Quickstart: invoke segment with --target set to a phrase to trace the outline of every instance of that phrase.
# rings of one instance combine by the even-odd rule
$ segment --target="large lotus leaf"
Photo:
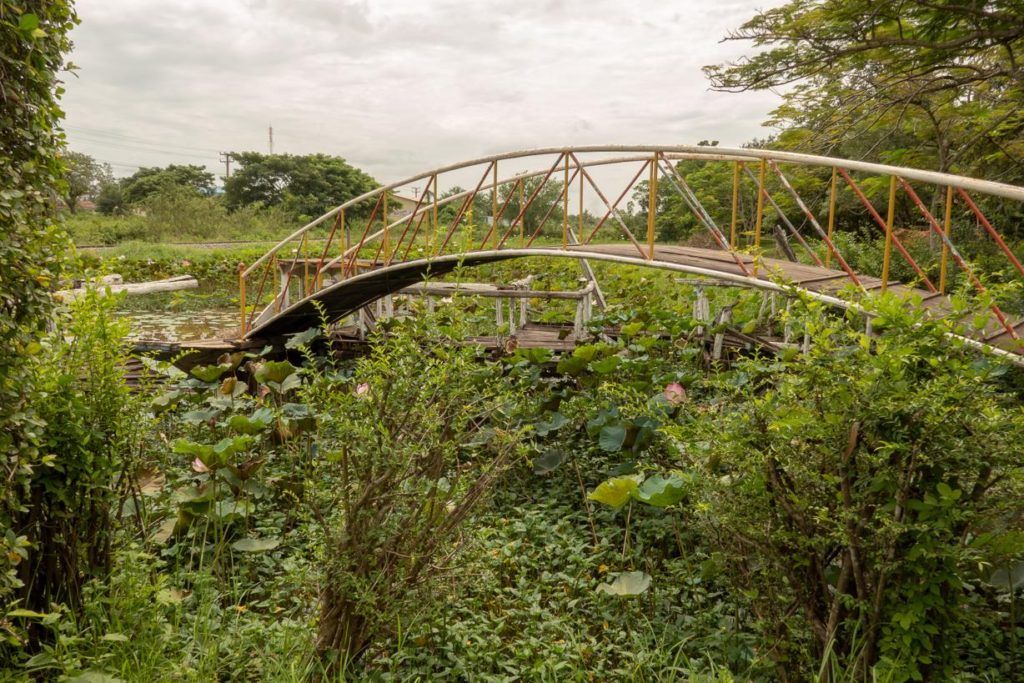
[[[190,370],[191,374],[196,378],[204,382],[213,382],[217,380],[228,371],[233,369],[228,363],[224,365],[215,365],[199,366],[195,367]]]
[[[655,507],[666,507],[676,504],[685,497],[685,481],[679,474],[672,474],[667,477],[660,475],[653,475],[645,480],[636,493],[637,500]]]
[[[252,446],[255,440],[251,435],[241,435],[222,439],[214,446],[214,450],[222,462],[227,462],[235,456],[249,450]]]
[[[268,427],[272,418],[272,414],[270,419],[263,419],[264,416],[255,413],[251,416],[247,416],[238,414],[234,415],[228,420],[227,425],[230,430],[238,434],[249,435],[253,435],[258,434]]]
[[[620,573],[611,584],[602,584],[597,587],[597,591],[612,595],[624,597],[636,596],[642,594],[647,591],[651,583],[651,576],[641,571],[633,571]]]
[[[572,357],[581,360],[585,363],[588,363],[598,357],[602,350],[602,347],[597,345],[582,345],[577,347],[573,350]]]
[[[569,422],[568,419],[558,411],[550,413],[549,419],[540,421],[535,424],[535,431],[540,436],[546,436],[552,432],[556,431]]]
[[[622,449],[627,437],[627,428],[625,424],[621,422],[616,422],[602,427],[599,434],[599,446],[604,450],[608,452],[617,452]]]
[[[595,372],[601,374],[608,374],[616,370],[621,362],[621,357],[613,355],[602,359],[593,361],[590,365],[590,368]]]
[[[638,489],[640,477],[635,475],[612,477],[603,482],[592,492],[588,495],[588,499],[619,509],[633,498]]]
[[[587,367],[589,361],[573,356],[565,356],[557,363],[556,367],[557,373],[575,376],[581,374]]]
[[[158,414],[174,406],[184,394],[176,389],[171,391],[165,392],[152,399],[151,404],[154,411]]]
[[[172,443],[173,453],[187,455],[198,458],[204,462],[208,459],[213,459],[215,452],[213,446],[202,444],[179,438]]]
[[[568,454],[564,451],[552,448],[547,450],[533,460],[533,469],[535,474],[545,474],[556,469],[568,459]]]
[[[194,425],[208,422],[220,415],[221,411],[218,407],[207,409],[198,409],[187,412],[180,417],[184,423]]]
[[[221,384],[217,392],[220,396],[232,398],[236,398],[244,394],[247,389],[246,383],[233,376],[224,379]]]
[[[231,547],[236,551],[247,552],[263,552],[271,550],[277,547],[280,543],[280,539],[268,538],[245,538],[234,542]]]
[[[316,327],[313,327],[294,335],[287,341],[285,345],[287,349],[292,350],[298,349],[309,345],[309,343],[319,336],[321,329]]]
[[[256,380],[261,383],[272,387],[279,386],[288,378],[297,373],[298,369],[287,361],[268,361],[259,365],[255,373]]]
[[[232,500],[221,500],[216,503],[214,507],[214,513],[217,518],[224,522],[233,522],[244,518],[250,514],[253,510],[254,506],[250,501]]]

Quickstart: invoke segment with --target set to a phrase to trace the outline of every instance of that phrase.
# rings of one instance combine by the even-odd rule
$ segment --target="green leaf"
[[[88,670],[77,676],[67,679],[67,683],[124,683],[123,679],[121,679],[103,672]]]
[[[11,618],[43,618],[47,616],[47,614],[21,608],[17,608],[6,613],[6,617]]]
[[[280,539],[268,538],[259,539],[257,538],[245,538],[234,542],[231,547],[236,551],[245,552],[263,552],[271,550],[277,547],[280,543]]]
[[[636,596],[642,594],[648,590],[651,582],[651,576],[641,571],[633,571],[620,573],[611,584],[602,584],[597,587],[597,591],[612,595],[624,597]]]
[[[588,499],[607,505],[616,509],[620,509],[636,494],[640,477],[636,475],[612,477],[603,482],[592,492],[588,495]]]
[[[602,427],[599,434],[599,446],[604,450],[608,452],[616,452],[621,450],[626,439],[627,433],[626,427],[623,423],[619,422]]]
[[[636,493],[636,499],[646,504],[656,507],[667,507],[677,503],[685,497],[684,480],[678,474],[672,474],[667,477],[660,475],[654,475],[645,480]]]
[[[201,444],[184,439],[176,439],[172,444],[173,452],[177,454],[182,454],[197,457],[205,463],[207,463],[207,459],[212,459],[215,453],[212,445]]]
[[[317,327],[313,327],[292,336],[285,344],[286,349],[293,350],[306,346],[312,341],[319,336],[321,330]]]
[[[250,501],[228,500],[217,501],[214,507],[214,513],[216,517],[225,522],[234,521],[248,516],[253,510],[254,506]]]
[[[540,436],[546,436],[550,433],[556,431],[569,422],[568,419],[558,411],[551,413],[549,420],[541,421],[535,424],[535,431]]]
[[[621,361],[620,356],[611,356],[595,361],[590,364],[590,368],[595,372],[601,374],[608,374],[617,369]]]
[[[255,413],[253,416],[248,416],[237,414],[231,417],[227,423],[228,429],[239,434],[248,435],[254,435],[259,433],[266,429],[270,424],[270,420],[262,420],[262,415],[258,417]]]
[[[112,632],[106,634],[102,636],[101,640],[109,642],[126,642],[130,639],[125,635],[120,633]]]
[[[581,374],[586,368],[588,363],[586,360],[572,356],[565,356],[556,364],[556,369],[558,373],[574,376]]]
[[[54,667],[57,663],[57,661],[51,653],[45,651],[37,654],[32,657],[23,664],[24,668],[33,669],[47,668]]]
[[[568,454],[564,451],[552,448],[547,450],[533,460],[533,470],[535,474],[545,474],[556,469],[568,459]]]
[[[40,20],[37,15],[30,13],[25,13],[20,16],[18,26],[21,31],[28,32],[36,30],[40,24]]]
[[[198,366],[191,369],[190,372],[196,378],[204,382],[212,382],[217,380],[225,373],[231,369],[229,365],[210,365],[208,366]]]
[[[278,385],[297,372],[297,368],[287,361],[267,361],[259,366],[255,373],[255,377],[258,382],[269,385],[272,382]]]

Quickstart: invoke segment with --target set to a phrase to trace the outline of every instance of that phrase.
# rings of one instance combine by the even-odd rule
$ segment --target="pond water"
[[[237,308],[212,308],[198,311],[125,311],[121,314],[130,320],[131,328],[129,336],[132,339],[189,341],[227,338],[237,336],[239,325],[239,312]]]

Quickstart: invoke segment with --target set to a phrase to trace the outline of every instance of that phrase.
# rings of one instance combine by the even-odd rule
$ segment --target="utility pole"
[[[271,123],[268,128],[268,132],[269,152],[271,155],[274,153],[273,148],[273,128]]]
[[[226,172],[225,175],[225,179],[230,177],[231,162],[234,160],[230,152],[220,152],[220,159],[225,165]]]

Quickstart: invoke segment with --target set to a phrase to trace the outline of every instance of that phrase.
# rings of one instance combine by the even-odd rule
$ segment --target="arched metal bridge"
[[[942,316],[951,310],[947,292],[956,277],[984,295],[985,285],[953,241],[954,229],[967,225],[1003,255],[1008,268],[1024,278],[1024,267],[983,210],[1003,216],[1024,216],[1024,187],[909,168],[769,150],[687,146],[590,146],[540,149],[489,156],[435,169],[379,188],[348,201],[294,232],[240,273],[241,335],[250,340],[303,331],[323,318],[337,320],[374,301],[423,280],[464,267],[523,257],[578,259],[589,273],[589,261],[605,261],[659,268],[770,291],[799,291],[837,307],[856,308],[863,295],[894,290],[907,295],[908,305],[922,306]],[[1024,323],[992,304],[989,323],[964,335],[969,343],[1021,361]],[[661,244],[654,239],[668,217],[657,215],[666,193],[676,194],[709,238],[712,249]],[[877,278],[856,272],[836,240],[839,219],[871,226],[882,249]],[[937,274],[920,265],[911,253],[921,233],[928,233],[938,253]],[[692,170],[723,173],[717,194],[686,176]],[[440,193],[441,181],[475,177],[474,189]],[[915,281],[901,285],[891,277],[898,258]],[[643,197],[641,211],[628,213],[621,206],[628,196]],[[605,194],[610,181],[622,191]],[[782,251],[786,259],[769,257],[773,251]],[[767,238],[769,224],[774,228],[773,243]]]

